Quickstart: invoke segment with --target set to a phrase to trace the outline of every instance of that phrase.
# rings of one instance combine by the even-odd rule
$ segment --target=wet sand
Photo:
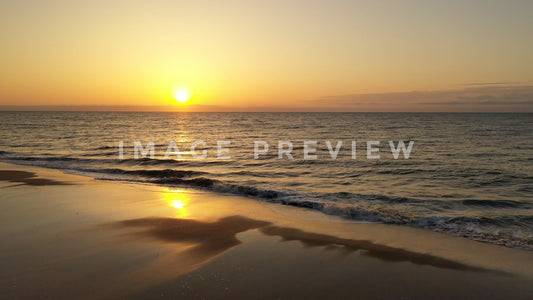
[[[24,185],[22,184],[39,186],[50,185],[67,185],[72,183],[62,181],[58,181],[50,179],[44,178],[38,178],[35,172],[22,171],[18,170],[0,170],[0,181],[5,181],[19,184]]]
[[[339,298],[401,298],[416,299],[439,298],[499,299],[503,298],[528,299],[533,295],[533,252],[492,245],[409,227],[355,222],[309,210],[262,202],[252,199],[190,190],[172,189],[146,185],[122,184],[99,181],[46,169],[0,163],[0,258],[2,262],[0,288],[2,298],[169,298],[173,299],[220,298],[304,299]]]

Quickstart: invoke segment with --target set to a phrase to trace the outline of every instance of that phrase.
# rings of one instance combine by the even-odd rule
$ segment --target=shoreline
[[[353,294],[350,278],[372,281],[365,286],[376,286],[382,279],[365,278],[364,274],[383,273],[401,282],[391,290],[405,290],[403,296],[417,298],[427,294],[415,281],[445,276],[446,281],[432,283],[440,287],[446,286],[449,294],[467,297],[470,293],[458,294],[462,279],[470,282],[472,294],[490,292],[503,297],[510,286],[524,292],[524,296],[533,291],[533,252],[473,241],[427,230],[395,225],[355,222],[316,211],[263,202],[248,198],[193,190],[174,189],[137,184],[96,181],[86,177],[38,167],[0,163],[2,219],[1,237],[5,242],[1,256],[9,263],[1,276],[9,279],[2,288],[8,295],[19,296],[23,286],[28,294],[45,292],[61,298],[71,295],[80,296],[88,287],[82,287],[83,278],[103,287],[97,297],[124,295],[133,297],[163,289],[168,296],[193,292],[213,296],[193,277],[219,267],[229,281],[228,286],[242,296],[268,284],[259,280],[262,276],[261,268],[268,269],[272,276],[286,279],[283,270],[295,276],[309,276],[308,272],[298,272],[327,258],[334,261],[321,263],[328,272],[322,280],[340,288],[338,296]],[[274,287],[272,296],[289,294],[299,298],[305,295],[282,285],[278,288]],[[244,273],[252,283],[247,289],[240,284],[232,285]],[[195,291],[175,287],[175,282],[199,285]],[[364,294],[371,298],[386,295],[384,291],[369,289]],[[355,264],[372,266],[371,271],[347,268]],[[244,268],[254,266],[259,269],[239,272],[232,269],[231,265]],[[10,181],[6,181],[6,170],[16,171]],[[326,288],[319,284],[314,288],[317,295]],[[342,283],[333,273],[349,277]],[[67,277],[74,271],[78,273],[74,278]],[[291,277],[296,285],[302,281]],[[267,245],[270,252],[260,245]],[[494,282],[488,288],[486,282]]]
[[[480,242],[533,252],[533,244],[519,231],[513,236],[508,235],[500,236],[492,231],[477,231],[476,222],[472,221],[474,227],[462,226],[454,227],[453,217],[445,216],[437,216],[412,220],[401,214],[396,215],[384,213],[378,210],[368,210],[364,207],[360,208],[347,206],[342,203],[324,202],[312,196],[303,202],[298,198],[294,199],[275,189],[261,188],[256,188],[252,185],[239,185],[239,183],[227,183],[220,179],[197,176],[203,174],[203,171],[181,170],[173,170],[168,168],[163,170],[141,170],[115,169],[103,170],[103,172],[72,169],[63,170],[58,167],[46,167],[39,165],[0,161],[0,163],[11,165],[24,166],[39,168],[58,171],[67,174],[84,177],[99,181],[120,184],[141,185],[154,185],[161,188],[176,189],[204,192],[211,194],[240,197],[303,209],[310,209],[328,215],[341,218],[345,221],[380,224],[395,225],[435,232]],[[451,205],[463,205],[462,209],[472,206],[507,207],[511,205],[518,204],[525,208],[529,207],[527,203],[521,203],[510,200],[477,200],[468,199],[457,201]],[[26,174],[27,178],[22,181],[39,186],[39,181],[53,181],[53,180],[33,178],[34,174]],[[144,176],[144,178],[106,178],[110,174],[117,174],[126,176],[135,175]],[[392,196],[392,200],[399,199],[399,204],[407,199],[407,205],[411,199]],[[480,216],[478,222],[482,224],[488,223],[492,220],[486,221]],[[448,227],[447,220],[453,220]],[[421,202],[414,200],[415,204]],[[529,215],[522,216],[527,219]]]

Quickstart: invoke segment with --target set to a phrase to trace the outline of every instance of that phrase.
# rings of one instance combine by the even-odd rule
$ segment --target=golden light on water
[[[180,199],[176,200],[172,200],[171,203],[172,206],[178,209],[183,209],[185,205],[185,203]]]
[[[188,217],[189,213],[187,206],[189,204],[190,200],[189,196],[184,192],[180,190],[171,190],[168,192],[162,193],[162,198],[167,204],[169,206],[177,210],[175,217],[179,218],[183,218]]]

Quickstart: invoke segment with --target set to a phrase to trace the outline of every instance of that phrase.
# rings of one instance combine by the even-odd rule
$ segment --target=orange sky
[[[502,1],[441,1],[395,1],[375,3],[376,1],[262,1],[92,1],[85,3],[52,0],[48,1],[2,1],[0,12],[0,36],[2,43],[0,54],[0,105],[114,105],[173,106],[180,110],[223,110],[402,111],[533,111],[533,38],[533,1],[515,2],[511,5]],[[179,105],[171,95],[180,87],[193,95],[184,107]]]

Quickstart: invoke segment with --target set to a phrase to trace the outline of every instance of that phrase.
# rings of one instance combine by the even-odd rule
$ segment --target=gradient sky
[[[121,1],[0,1],[0,105],[79,105],[152,106],[173,105],[179,110],[338,111],[533,111],[533,1],[206,1]],[[194,95],[186,105],[179,105],[171,96],[179,88],[187,89]]]

